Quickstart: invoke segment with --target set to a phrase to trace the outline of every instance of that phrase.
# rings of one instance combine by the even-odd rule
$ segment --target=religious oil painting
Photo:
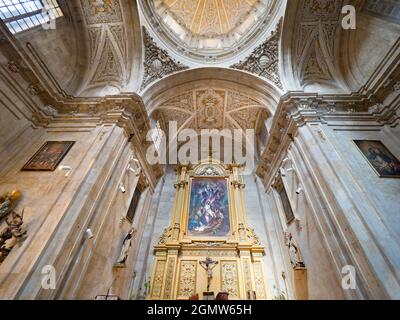
[[[22,169],[24,171],[54,171],[62,160],[64,158],[75,142],[71,141],[47,141],[36,153],[25,165]]]
[[[224,237],[229,235],[230,231],[230,225],[229,202],[227,184],[226,178],[193,178],[191,184],[190,205],[189,209],[188,230],[188,234],[192,236],[213,237]]]
[[[380,177],[387,178],[400,178],[400,162],[386,147],[381,141],[371,140],[353,140],[363,154],[369,163]]]

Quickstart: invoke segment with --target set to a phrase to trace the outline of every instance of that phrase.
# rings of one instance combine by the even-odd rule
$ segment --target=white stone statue
[[[133,228],[132,228],[124,239],[120,254],[117,260],[116,265],[117,266],[125,266],[125,263],[127,259],[130,247],[131,247],[131,243],[133,236],[137,231]]]
[[[294,269],[303,268],[305,268],[305,266],[299,247],[297,243],[293,238],[291,233],[289,232],[285,232],[285,235],[286,245],[289,249],[289,252],[291,263]]]

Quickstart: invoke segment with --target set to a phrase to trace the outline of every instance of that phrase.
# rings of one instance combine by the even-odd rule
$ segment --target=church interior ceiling
[[[279,1],[273,0],[164,0],[149,1],[142,2],[142,9],[145,17],[151,27],[155,27],[161,31],[162,42],[169,44],[169,48],[179,55],[198,63],[216,63],[231,58],[250,46],[264,35],[265,27],[273,23],[279,7]],[[261,30],[260,26],[264,26]]]
[[[38,9],[5,19],[6,4],[19,1],[0,1],[0,269],[0,299],[91,299],[95,297],[131,299],[197,299],[216,293],[230,294],[230,299],[367,299],[400,298],[400,241],[395,241],[400,233],[398,220],[400,163],[399,131],[400,117],[400,3],[392,0],[213,0],[22,0],[18,4],[54,2],[63,14],[58,15],[56,28],[47,33],[39,25],[17,33],[6,25],[38,14]],[[343,287],[342,268],[351,264],[357,272],[357,288],[350,290]],[[348,3],[357,12],[357,30],[343,28],[343,6]],[[49,291],[42,284],[43,267],[54,267],[60,285]],[[240,158],[225,159],[224,151],[241,149]],[[174,151],[196,152],[197,159],[181,158]],[[213,148],[216,136],[220,147]],[[152,160],[165,156],[165,162]]]

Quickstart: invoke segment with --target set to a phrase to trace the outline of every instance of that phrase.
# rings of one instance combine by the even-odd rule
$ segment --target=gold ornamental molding
[[[171,224],[165,229],[158,242],[154,247],[154,264],[152,278],[152,285],[153,290],[148,299],[188,299],[196,295],[203,298],[222,292],[228,293],[230,299],[246,299],[254,296],[260,299],[266,299],[266,284],[264,276],[263,257],[266,251],[255,231],[246,224],[246,212],[243,200],[243,184],[240,177],[240,166],[234,164],[225,165],[216,160],[209,158],[196,166],[186,165],[177,166],[176,192]]]

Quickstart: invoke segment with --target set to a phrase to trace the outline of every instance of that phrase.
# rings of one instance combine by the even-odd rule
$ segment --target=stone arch
[[[248,140],[244,134],[251,134],[248,129],[254,130],[255,136],[265,128],[268,121],[273,117],[281,94],[275,86],[260,78],[244,72],[228,69],[210,67],[183,71],[160,80],[149,87],[144,91],[142,96],[148,113],[150,117],[163,123],[166,132],[169,121],[176,121],[177,134],[185,129],[193,129],[199,132],[209,129],[220,130],[229,130],[233,132],[232,139],[233,143],[240,141],[244,145]],[[248,144],[247,149],[257,156],[257,146]],[[243,135],[240,139],[234,135],[235,129],[240,130]]]

